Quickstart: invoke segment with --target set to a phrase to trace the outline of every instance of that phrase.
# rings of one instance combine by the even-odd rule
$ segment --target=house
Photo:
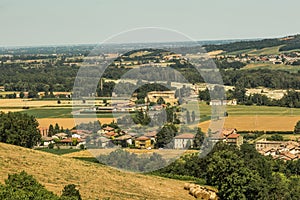
[[[226,143],[228,144],[235,145],[239,147],[243,144],[243,137],[239,134],[234,133],[236,134],[231,134],[226,137]]]
[[[192,146],[195,135],[193,134],[189,134],[185,133],[187,134],[182,134],[175,137],[174,138],[174,148],[177,149],[186,149]]]
[[[135,139],[135,147],[143,149],[148,148],[150,147],[151,149],[152,145],[151,139],[145,136],[142,136]]]
[[[149,132],[143,135],[149,138],[154,142],[156,142],[157,133],[159,132],[156,131],[153,131]]]
[[[260,140],[256,142],[255,146],[257,151],[261,151],[262,150],[270,147],[273,148],[277,149],[285,143],[281,141],[268,141],[265,139],[262,140]]]
[[[67,138],[68,134],[61,132],[63,133],[58,133],[53,136],[55,136],[59,139],[63,139]]]
[[[293,160],[297,159],[298,157],[295,155],[289,152],[282,152],[280,155],[280,159],[282,159],[286,161]]]
[[[115,138],[115,141],[117,141],[117,143],[123,147],[127,147],[128,145],[132,145],[132,136],[128,135],[125,135]]]
[[[221,130],[214,133],[212,137],[210,137],[210,141],[214,143],[220,142],[224,142],[228,144],[235,145],[239,146],[238,147],[243,144],[243,136],[239,134],[237,134],[237,130],[234,128],[225,128]]]
[[[96,146],[102,148],[106,148],[112,146],[113,146],[113,145],[110,139],[100,136],[102,137],[97,138],[97,139],[90,142],[91,143]]]
[[[209,104],[209,105],[213,106],[217,106],[232,105],[237,105],[237,100],[235,99],[231,100],[211,100]]]
[[[175,91],[152,91],[147,93],[147,97],[145,98],[145,102],[154,102],[156,103],[159,98],[163,98],[166,103],[170,103],[172,105],[177,105],[178,101],[175,97]]]
[[[39,131],[42,137],[44,137],[48,136],[48,130],[49,132],[48,128],[44,127],[39,127]]]
[[[52,137],[42,136],[41,141],[42,139],[42,144],[43,146],[47,146],[51,143],[55,143],[54,142]]]

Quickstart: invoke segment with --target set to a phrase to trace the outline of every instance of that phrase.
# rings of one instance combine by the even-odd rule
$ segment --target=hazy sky
[[[300,0],[237,0],[0,0],[0,20],[1,24],[0,35],[0,46],[39,45],[98,43],[120,32],[140,27],[160,27],[177,30],[191,37],[196,40],[206,40],[275,37],[300,33]]]

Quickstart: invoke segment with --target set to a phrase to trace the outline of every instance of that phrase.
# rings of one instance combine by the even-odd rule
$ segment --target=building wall
[[[148,148],[152,146],[151,144],[151,140],[149,139],[150,140],[142,141],[135,141],[135,146],[138,148]]]
[[[177,149],[182,149],[187,148],[188,141],[190,141],[190,145],[192,145],[193,141],[193,139],[175,139],[174,142],[174,148]]]

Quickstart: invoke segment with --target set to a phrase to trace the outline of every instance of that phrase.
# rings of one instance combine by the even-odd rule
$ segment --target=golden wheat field
[[[15,146],[6,144],[0,143],[0,180],[2,184],[9,174],[16,173],[23,170],[32,175],[49,190],[59,195],[65,184],[77,184],[83,199],[109,199],[113,200],[124,199],[132,200],[137,199],[155,199],[159,200],[163,199],[170,200],[194,199],[187,191],[183,189],[184,182],[159,177],[120,171],[94,163],[86,162],[67,157],[59,156],[47,153]]]
[[[86,123],[95,121],[95,119],[93,118],[81,118],[77,120],[78,119],[70,118],[40,118],[36,120],[39,122],[39,127],[49,127],[50,124],[55,125],[57,122],[59,126],[61,126],[66,129],[67,128],[71,129],[72,128],[77,125],[81,123]],[[110,123],[114,120],[116,119],[112,118],[98,118],[101,124]]]
[[[254,130],[275,131],[290,131],[294,130],[294,127],[299,119],[300,121],[300,116],[230,116],[226,118],[225,117],[224,127],[229,128],[235,128],[239,131]],[[206,121],[199,124],[200,125],[198,126],[202,128],[202,130],[207,131],[208,127],[209,127],[210,121]]]

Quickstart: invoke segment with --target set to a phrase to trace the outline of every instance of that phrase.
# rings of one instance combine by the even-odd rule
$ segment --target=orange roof
[[[221,132],[221,136],[225,136],[225,137],[229,135],[234,133],[236,130],[237,129],[231,128],[225,128],[227,129],[222,129]]]
[[[110,132],[105,133],[105,135],[110,136],[114,136],[118,134],[112,131]]]
[[[115,129],[109,126],[106,127],[104,127],[103,130],[107,131],[111,131]]]
[[[227,138],[231,139],[235,139],[239,137],[241,135],[239,134],[232,134],[227,137]]]
[[[194,134],[190,134],[186,133],[187,134],[182,134],[175,137],[175,139],[194,139],[195,135]]]
[[[140,136],[142,137],[139,137],[135,140],[140,141],[144,141],[149,140],[151,139],[145,136]]]
[[[297,156],[289,152],[283,152],[280,154],[288,158],[293,160],[293,159],[297,158]]]

